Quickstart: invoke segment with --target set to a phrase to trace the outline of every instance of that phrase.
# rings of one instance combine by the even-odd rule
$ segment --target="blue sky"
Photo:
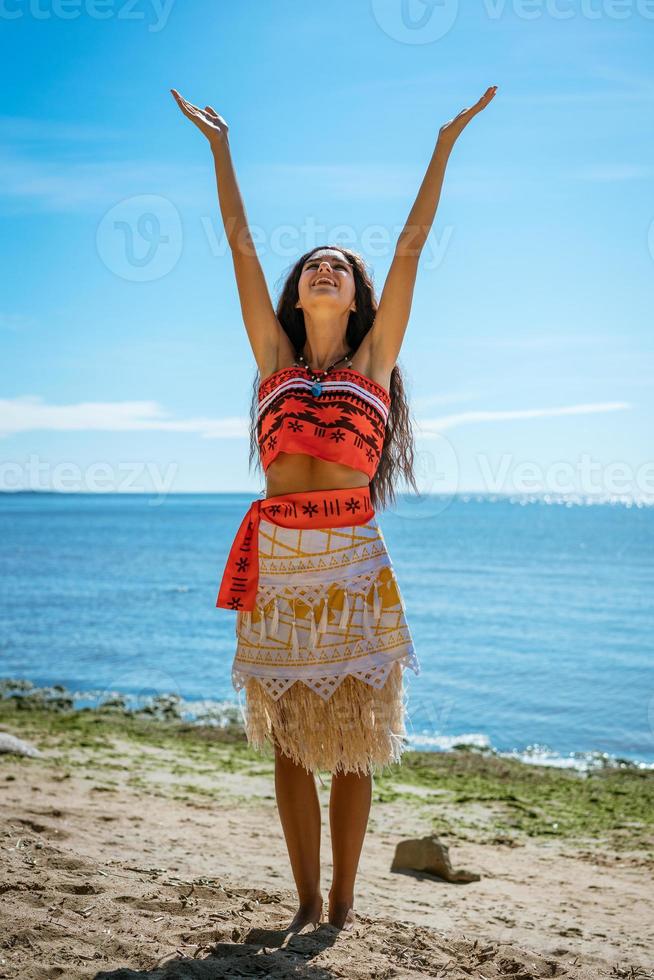
[[[212,105],[227,119],[237,175],[273,298],[282,275],[305,248],[330,240],[344,241],[365,255],[380,293],[396,239],[415,197],[441,124],[497,83],[497,98],[465,131],[450,159],[438,214],[418,272],[411,319],[400,357],[416,416],[419,478],[423,490],[572,490],[654,497],[651,430],[653,358],[651,333],[654,273],[654,145],[652,141],[654,6],[642,0],[440,3],[352,0],[321,5],[291,0],[162,0],[5,0],[0,7],[3,92],[0,169],[2,292],[0,298],[0,488],[29,485],[84,489],[260,492],[262,479],[248,472],[245,430],[254,369],[218,208],[211,155],[203,138],[180,113],[168,90],[176,86],[192,102]]]

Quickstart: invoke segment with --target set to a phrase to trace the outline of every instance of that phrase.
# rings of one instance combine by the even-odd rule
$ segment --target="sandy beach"
[[[282,930],[295,911],[293,884],[274,798],[272,758],[254,755],[236,726],[220,729],[111,710],[70,711],[10,696],[0,702],[0,729],[27,741],[42,752],[37,758],[1,754],[2,822],[0,978],[132,978],[296,977],[498,978],[652,978],[654,834],[652,828],[654,773],[630,767],[584,775],[529,766],[470,749],[444,753],[407,753],[402,766],[375,780],[372,811],[357,884],[355,929],[348,933],[327,925],[291,938]],[[457,885],[427,874],[390,872],[397,842],[434,833],[448,848],[453,867],[479,875],[479,880]],[[323,806],[323,893],[326,898],[331,868],[327,812],[329,773],[318,788]]]

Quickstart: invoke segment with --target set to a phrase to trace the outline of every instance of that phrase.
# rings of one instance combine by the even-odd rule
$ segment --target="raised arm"
[[[281,346],[291,346],[277,318],[249,228],[230,153],[227,122],[210,106],[201,109],[184,99],[177,90],[171,89],[172,94],[184,115],[192,121],[208,140],[213,154],[220,210],[231,251],[244,324],[261,376],[265,377],[276,369]]]
[[[476,104],[462,111],[440,129],[436,145],[416,199],[397,242],[393,260],[383,288],[374,324],[364,339],[370,344],[370,360],[375,376],[390,373],[397,359],[408,323],[419,259],[436,214],[448,159],[456,140],[470,120],[487,106],[494,96],[498,86],[491,86]]]

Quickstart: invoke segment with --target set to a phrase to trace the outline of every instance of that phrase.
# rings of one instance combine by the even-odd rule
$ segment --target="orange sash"
[[[236,610],[251,610],[255,608],[259,574],[258,535],[260,518],[279,526],[304,529],[340,527],[365,524],[376,514],[370,500],[369,485],[355,488],[334,489],[319,491],[303,491],[254,500],[242,520],[230,550],[219,589],[216,606]]]

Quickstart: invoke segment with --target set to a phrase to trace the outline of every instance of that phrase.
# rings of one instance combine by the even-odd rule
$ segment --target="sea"
[[[397,504],[377,515],[396,572],[420,666],[420,674],[405,671],[409,747],[426,751],[447,751],[462,744],[535,763],[585,770],[599,766],[627,765],[654,768],[654,507],[625,503],[591,503],[552,498],[460,495],[398,498]],[[244,708],[230,681],[235,645],[235,612],[214,606],[232,539],[252,498],[246,494],[84,494],[0,493],[0,679],[24,679],[41,688],[63,684],[79,707],[94,706],[121,694],[135,708],[170,695],[185,718],[220,724]]]

